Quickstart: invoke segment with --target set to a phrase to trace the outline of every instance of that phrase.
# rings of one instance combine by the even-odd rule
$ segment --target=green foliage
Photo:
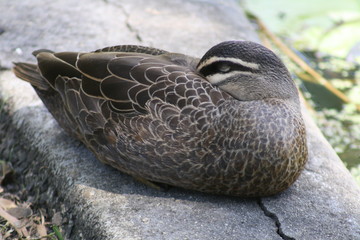
[[[360,117],[355,108],[354,105],[348,104],[343,110],[339,111],[332,109],[324,109],[316,113],[315,120],[317,124],[320,128],[325,136],[336,151],[340,155],[346,153],[346,151],[360,149],[360,127],[357,126],[360,121]],[[355,158],[357,157],[360,163],[360,156],[352,156]],[[348,161],[353,160],[351,159],[347,159]],[[348,156],[350,158],[352,157]]]
[[[63,240],[64,239],[58,226],[54,225],[53,224],[52,228],[58,240]]]
[[[317,51],[330,55],[344,58],[347,57],[351,49],[356,47],[360,40],[360,0],[345,0],[341,1],[335,0],[307,0],[299,1],[277,0],[268,1],[266,0],[246,0],[245,7],[250,11],[261,18],[272,31],[277,34],[286,38],[290,38],[295,48],[304,50]]]

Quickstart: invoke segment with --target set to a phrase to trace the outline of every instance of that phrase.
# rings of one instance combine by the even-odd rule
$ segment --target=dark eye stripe
[[[228,71],[227,72],[235,71],[252,72],[250,73],[259,72],[257,71],[259,70],[248,67],[242,65],[238,63],[236,63],[229,61],[216,61],[200,69],[200,72],[204,77],[212,75],[219,73],[223,73],[223,72],[219,70],[223,67],[222,66],[226,65],[230,67]]]

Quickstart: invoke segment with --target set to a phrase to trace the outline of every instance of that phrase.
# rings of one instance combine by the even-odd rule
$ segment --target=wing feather
[[[129,100],[128,95],[128,91],[133,87],[137,86],[137,82],[133,81],[127,79],[114,76],[111,75],[103,80],[100,85],[100,90],[103,96],[107,99],[114,101],[127,101]]]
[[[186,122],[192,126],[196,125],[193,120],[184,120],[183,114],[194,114],[198,111],[200,115],[201,123],[204,123],[204,111],[210,111],[230,96],[213,86],[195,71],[198,60],[181,54],[168,53],[162,50],[130,45],[107,47],[90,53],[63,52],[57,53],[46,51],[36,51],[41,78],[36,73],[36,69],[32,66],[25,65],[17,68],[19,73],[25,76],[30,75],[39,80],[38,86],[45,89],[47,85],[42,83],[41,77],[59,92],[69,113],[75,118],[78,118],[82,125],[90,124],[94,127],[96,120],[102,125],[102,120],[94,113],[101,112],[104,119],[118,119],[122,113],[130,116],[147,114],[166,122],[167,126],[172,128],[178,124]]]

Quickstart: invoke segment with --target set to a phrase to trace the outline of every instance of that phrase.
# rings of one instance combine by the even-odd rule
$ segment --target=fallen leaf
[[[37,224],[36,228],[37,228],[38,235],[42,237],[47,235],[47,231],[45,225],[45,220],[44,216],[40,210],[41,218],[40,224]]]
[[[25,237],[29,237],[30,236],[28,231],[27,230],[23,221],[21,221],[15,217],[11,215],[7,212],[1,207],[0,208],[0,216],[6,220],[11,225],[15,228],[20,237],[25,236]]]
[[[32,215],[33,212],[32,211],[30,208],[20,207],[14,207],[16,208],[11,208],[7,210],[8,213],[15,217],[19,219],[23,219],[28,217]]]
[[[14,202],[8,199],[2,198],[0,198],[0,206],[4,209],[6,210],[12,208],[16,208],[17,206]]]

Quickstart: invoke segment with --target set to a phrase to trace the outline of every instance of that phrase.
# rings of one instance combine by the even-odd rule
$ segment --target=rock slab
[[[89,51],[106,46],[122,44],[138,44],[156,47],[200,57],[213,45],[224,40],[243,39],[258,41],[257,36],[236,1],[206,0],[167,1],[163,0],[150,1],[140,0],[78,0],[75,5],[70,1],[13,0],[0,2],[2,13],[0,20],[0,102],[5,102],[8,111],[2,113],[0,120],[0,158],[11,158],[17,171],[21,171],[28,190],[33,193],[37,192],[36,202],[60,209],[68,223],[65,233],[68,239],[257,239],[360,239],[360,189],[333,150],[308,115],[304,113],[307,125],[310,155],[308,164],[299,179],[290,189],[274,197],[255,199],[244,199],[210,195],[173,188],[166,192],[159,192],[141,184],[109,167],[99,163],[85,147],[62,132],[29,85],[15,78],[9,69],[12,61],[34,61],[30,53],[37,48],[46,48],[58,51]]]

